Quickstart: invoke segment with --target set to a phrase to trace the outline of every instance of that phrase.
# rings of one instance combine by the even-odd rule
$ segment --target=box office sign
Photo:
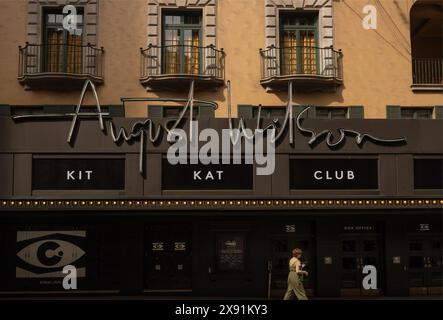
[[[162,163],[162,188],[165,190],[253,190],[253,165],[247,164],[211,164],[207,165],[197,164],[183,164],[171,165],[165,157]]]
[[[290,188],[294,190],[298,189],[305,190],[309,190],[340,189],[344,190],[361,189],[378,189],[378,163],[377,159],[290,159]]]
[[[121,190],[125,188],[125,159],[33,159],[32,180],[33,190]]]

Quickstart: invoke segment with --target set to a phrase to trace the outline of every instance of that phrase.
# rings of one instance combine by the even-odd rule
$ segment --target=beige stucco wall
[[[375,4],[375,0],[348,0],[334,3],[334,40],[336,49],[342,49],[344,56],[344,85],[335,93],[294,94],[294,102],[302,104],[331,105],[365,105],[365,118],[385,118],[386,105],[405,105],[410,106],[443,105],[443,93],[413,93],[410,87],[412,80],[409,35],[409,10],[414,0],[381,0],[383,5],[398,27],[398,32],[386,13],[379,9],[377,30],[363,30],[361,18],[363,6],[367,4]],[[147,46],[147,0],[99,0],[98,45],[105,47],[105,83],[97,89],[102,104],[120,104],[120,97],[177,96],[186,97],[186,91],[180,94],[168,92],[148,92],[139,84],[140,60],[139,48]],[[264,0],[217,0],[217,46],[226,51],[226,78],[232,81],[232,105],[243,104],[282,105],[286,102],[287,93],[268,93],[260,84],[260,59],[258,50],[265,47],[265,33]],[[18,58],[18,47],[26,42],[26,0],[0,0],[0,104],[21,105],[52,104],[77,104],[79,92],[64,92],[24,90],[17,80]],[[227,115],[226,87],[216,91],[197,92],[195,97],[217,101],[221,105],[216,115],[221,117]],[[135,104],[126,109],[127,116],[146,116],[146,107]]]

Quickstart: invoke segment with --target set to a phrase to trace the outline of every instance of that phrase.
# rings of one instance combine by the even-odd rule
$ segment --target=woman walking
[[[290,259],[289,264],[288,287],[283,300],[291,300],[295,298],[295,297],[299,300],[306,300],[308,299],[305,292],[302,281],[303,276],[309,276],[308,272],[303,270],[301,265],[300,258],[302,254],[302,249],[297,248],[292,251],[293,257]]]

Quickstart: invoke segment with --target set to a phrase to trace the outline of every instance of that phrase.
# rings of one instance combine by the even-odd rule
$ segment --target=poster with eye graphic
[[[16,263],[16,278],[62,278],[67,275],[63,273],[63,267],[67,265],[74,265],[77,269],[77,278],[84,278],[86,275],[86,231],[17,231],[17,238]]]

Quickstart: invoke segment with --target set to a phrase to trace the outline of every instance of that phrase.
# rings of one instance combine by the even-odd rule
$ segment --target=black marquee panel
[[[336,189],[349,190],[378,189],[379,185],[378,180],[378,159],[290,159],[290,188],[294,190],[321,190]]]
[[[252,164],[211,164],[207,165],[197,164],[183,164],[171,165],[165,157],[162,163],[162,189],[165,190],[253,190],[254,173]]]
[[[125,159],[33,159],[32,182],[33,190],[123,190],[125,187]]]

